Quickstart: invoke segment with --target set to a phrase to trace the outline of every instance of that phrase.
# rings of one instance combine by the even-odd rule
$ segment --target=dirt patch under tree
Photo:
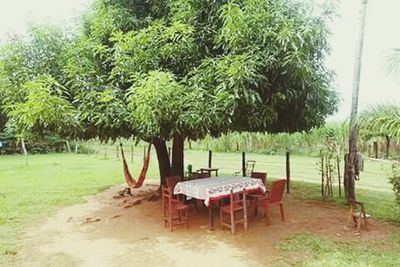
[[[331,205],[313,201],[301,201],[290,195],[285,196],[285,208],[286,222],[281,222],[279,218],[279,208],[273,208],[271,214],[271,225],[267,227],[261,215],[250,223],[248,231],[239,230],[233,237],[228,230],[220,230],[216,219],[216,230],[207,231],[207,211],[191,216],[189,229],[178,228],[171,233],[163,225],[161,217],[160,201],[152,196],[158,186],[154,184],[146,184],[142,188],[132,191],[133,196],[127,196],[115,199],[113,197],[123,186],[116,186],[94,196],[87,197],[87,203],[71,206],[61,210],[41,224],[26,229],[24,245],[21,251],[22,266],[188,266],[270,266],[278,255],[272,244],[286,239],[297,233],[308,231],[337,240],[370,240],[383,239],[396,228],[386,223],[373,221],[368,231],[363,231],[361,236],[355,235],[352,229],[346,229],[347,211]]]

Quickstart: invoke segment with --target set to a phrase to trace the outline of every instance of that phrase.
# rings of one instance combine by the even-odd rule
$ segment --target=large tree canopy
[[[7,113],[10,118],[34,132],[46,130],[81,138],[99,137],[104,139],[133,136],[151,142],[155,145],[160,165],[161,178],[171,173],[183,175],[183,142],[186,138],[197,139],[209,134],[216,136],[229,131],[266,131],[271,132],[305,130],[323,124],[326,117],[336,111],[337,97],[331,87],[332,73],[326,69],[324,60],[328,50],[326,21],[330,12],[315,12],[310,4],[292,0],[241,0],[235,1],[215,0],[98,0],[83,18],[80,32],[67,40],[62,35],[47,31],[44,38],[31,38],[30,42],[21,42],[22,50],[12,43],[3,50],[0,66],[2,88],[7,88]],[[23,111],[35,104],[32,93],[35,87],[43,88],[39,91],[49,99],[49,105],[62,106],[35,110],[27,119]],[[165,140],[174,139],[172,166],[167,154]],[[68,124],[68,131],[61,131],[57,125]],[[48,111],[57,112],[57,116],[43,116]],[[22,78],[15,79],[14,71],[18,72]],[[42,47],[37,41],[43,39],[46,44]],[[52,83],[43,83],[44,76]],[[56,87],[66,89],[56,91]]]

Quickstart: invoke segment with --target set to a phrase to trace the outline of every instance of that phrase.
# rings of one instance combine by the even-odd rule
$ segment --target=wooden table
[[[242,191],[244,189],[249,192],[262,190],[260,191],[264,192],[267,190],[261,180],[248,177],[226,176],[224,177],[215,177],[184,181],[177,183],[174,189],[174,195],[183,194],[190,198],[196,198],[194,199],[204,200],[205,205],[208,207],[209,218],[208,223],[208,229],[213,231],[214,225],[214,220],[212,210],[212,202],[218,200],[228,197],[230,194],[231,190],[235,193]]]
[[[200,170],[203,174],[204,172],[209,174],[210,178],[211,177],[211,173],[214,172],[215,172],[215,176],[218,176],[218,168],[201,168]]]

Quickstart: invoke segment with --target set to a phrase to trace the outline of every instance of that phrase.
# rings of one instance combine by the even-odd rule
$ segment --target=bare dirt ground
[[[21,252],[22,261],[21,266],[184,266],[270,266],[279,255],[272,245],[297,233],[312,232],[334,239],[345,240],[368,240],[385,238],[395,228],[387,223],[373,221],[368,231],[363,231],[361,236],[354,234],[353,230],[346,229],[347,211],[324,203],[298,200],[289,195],[285,196],[285,206],[286,222],[281,222],[279,218],[279,208],[272,207],[271,218],[271,225],[267,227],[261,215],[250,223],[248,231],[239,230],[233,237],[228,230],[220,230],[218,217],[215,218],[215,231],[207,231],[207,211],[191,216],[189,229],[177,228],[172,233],[163,226],[160,209],[160,201],[148,201],[146,197],[159,187],[156,185],[148,184],[133,192],[135,196],[118,199],[112,198],[123,186],[116,186],[94,196],[87,197],[87,203],[71,206],[63,209],[41,223],[26,230],[24,246]]]

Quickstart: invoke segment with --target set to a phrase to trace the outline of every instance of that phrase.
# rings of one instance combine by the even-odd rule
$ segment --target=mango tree
[[[267,1],[262,0],[222,1],[153,0],[118,1],[98,0],[83,18],[79,32],[72,38],[64,57],[64,64],[60,67],[62,75],[59,82],[68,90],[68,99],[76,112],[80,127],[75,132],[81,138],[99,137],[104,140],[131,136],[154,144],[159,162],[161,182],[170,174],[183,175],[183,161],[184,141],[200,139],[207,135],[216,136],[232,131],[290,132],[309,129],[323,124],[326,117],[336,111],[338,99],[331,87],[332,74],[325,66],[324,59],[328,52],[326,21],[330,14],[330,10],[290,0]],[[172,160],[169,160],[166,143],[173,139]]]

